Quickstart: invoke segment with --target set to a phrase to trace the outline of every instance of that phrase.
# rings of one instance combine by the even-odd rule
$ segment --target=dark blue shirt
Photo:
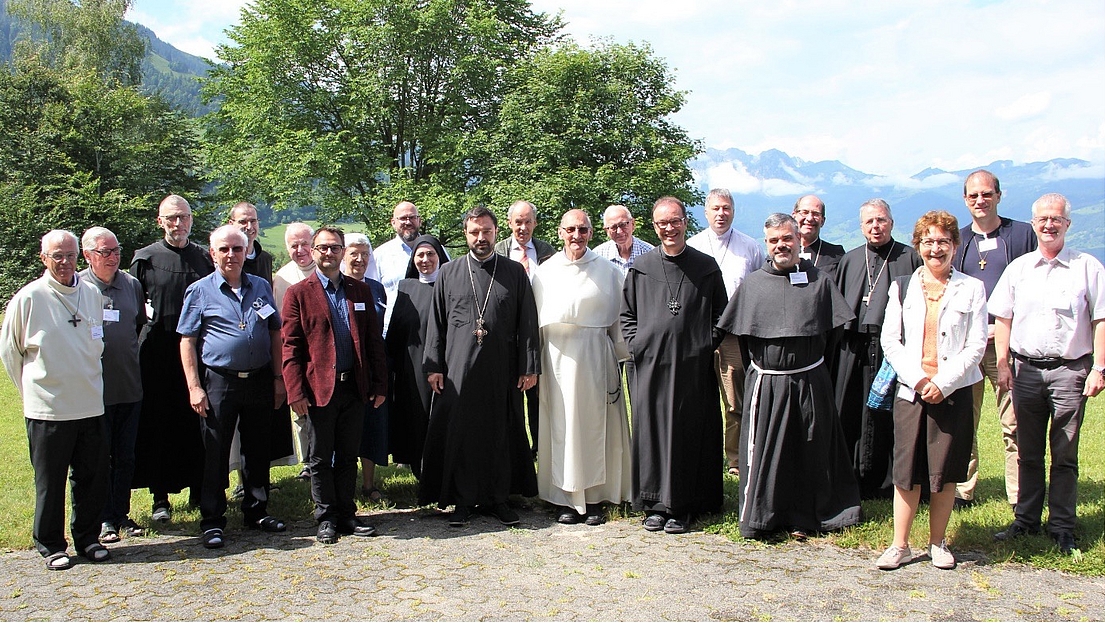
[[[376,310],[381,332],[383,332],[385,315],[387,304],[387,294],[385,288],[382,283],[374,279],[364,277],[363,280],[369,287],[374,303],[375,310]]]
[[[270,331],[279,331],[281,324],[271,287],[264,279],[243,273],[239,297],[217,271],[189,285],[176,331],[185,337],[198,337],[200,358],[206,366],[239,371],[253,370],[271,364],[271,348]]]
[[[335,351],[336,355],[335,364],[338,372],[344,372],[352,370],[355,363],[350,325],[349,311],[341,274],[333,282],[316,268],[316,272],[327,298],[335,340]]]

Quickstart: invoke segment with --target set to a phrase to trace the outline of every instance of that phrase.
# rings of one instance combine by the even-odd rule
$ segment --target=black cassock
[[[406,278],[399,283],[387,336],[385,340],[389,360],[394,372],[389,427],[389,449],[395,462],[409,464],[416,478],[421,475],[421,466],[430,408],[432,392],[423,369],[424,349],[427,325],[431,310],[434,284],[422,282],[415,278]]]
[[[777,530],[797,527],[808,532],[828,531],[854,525],[860,521],[860,497],[833,400],[827,357],[844,325],[854,317],[829,276],[802,259],[798,268],[806,277],[807,283],[791,283],[791,277],[768,264],[747,277],[720,320],[719,327],[740,337],[746,360],[751,362],[746,372],[740,458],[739,516],[741,536],[752,538]]]
[[[162,240],[135,251],[130,271],[140,282],[154,312],[140,339],[140,363],[143,391],[143,399],[136,444],[136,463],[133,488],[149,488],[156,493],[176,493],[189,486],[192,498],[198,498],[202,475],[203,448],[198,415],[192,410],[180,355],[180,336],[176,331],[185,291],[190,284],[215,271],[208,250],[190,241],[184,248],[177,248]]]
[[[445,374],[443,393],[433,397],[423,457],[419,494],[421,504],[437,503],[441,509],[451,504],[471,506],[505,502],[510,494],[537,495],[536,476],[525,429],[522,393],[516,386],[521,375],[540,373],[540,345],[535,302],[528,277],[520,264],[495,254],[481,264],[469,255],[442,265],[434,290],[427,328],[423,372]],[[484,310],[484,334],[481,345],[476,337],[478,309]]]
[[[882,363],[882,354],[879,337],[888,296],[889,285],[896,277],[911,274],[922,262],[913,248],[893,240],[877,248],[865,244],[846,253],[836,267],[836,283],[856,318],[847,324],[831,367],[834,383],[836,404],[862,497],[866,499],[890,497],[892,489],[893,418],[889,412],[873,411],[866,408],[866,400],[874,377]],[[870,296],[869,303],[863,299]]]
[[[722,417],[719,391],[713,366],[713,353],[723,335],[715,326],[728,300],[718,264],[710,257],[688,246],[678,255],[670,258],[658,248],[637,258],[624,283],[621,315],[622,330],[636,368],[636,379],[630,393],[632,401],[632,487],[634,508],[678,515],[717,511],[722,505]],[[674,297],[678,303],[678,314],[672,315],[668,301]]]
[[[805,245],[800,249],[803,255],[808,254],[809,258],[803,258],[812,262],[821,272],[826,274],[827,279],[832,280],[835,274],[836,267],[846,251],[843,246],[827,242],[819,238],[816,243],[807,247]]]

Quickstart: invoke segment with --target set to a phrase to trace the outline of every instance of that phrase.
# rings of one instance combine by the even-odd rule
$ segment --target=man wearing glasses
[[[368,278],[375,278],[384,286],[387,302],[396,300],[398,285],[405,276],[412,250],[409,245],[419,236],[422,222],[418,209],[414,204],[408,201],[402,201],[396,205],[390,222],[396,234],[394,238],[378,246],[373,254],[365,274]],[[389,305],[385,313],[384,324],[384,333],[386,334],[391,315],[391,306]]]
[[[357,477],[357,465],[365,407],[370,402],[379,408],[387,395],[387,373],[383,341],[371,291],[366,283],[343,276],[340,269],[344,254],[344,233],[339,228],[323,227],[314,233],[312,253],[316,266],[316,271],[287,290],[282,307],[283,369],[289,403],[295,412],[306,415],[309,421],[308,463],[315,519],[319,522],[317,540],[325,544],[336,543],[339,534],[371,536],[376,530],[357,519],[354,497]]]
[[[798,224],[801,241],[800,258],[811,262],[831,279],[838,263],[846,251],[843,246],[827,242],[820,238],[820,232],[827,218],[826,207],[823,201],[815,195],[806,195],[797,200],[791,214]]]
[[[952,264],[956,269],[983,282],[987,297],[991,296],[1003,272],[1011,261],[1037,248],[1036,237],[1030,224],[999,216],[997,211],[1002,195],[998,179],[990,171],[978,170],[967,176],[964,185],[964,202],[971,215],[971,223],[960,230],[961,242]],[[977,430],[984,398],[986,379],[994,387],[1005,452],[1005,488],[1009,504],[1015,507],[1018,491],[1018,459],[1015,415],[1010,394],[998,387],[998,372],[994,342],[994,319],[991,315],[988,320],[988,342],[980,367],[985,378],[973,386],[973,412],[976,438],[972,450],[966,481],[957,486],[955,504],[957,509],[973,504],[978,475]]]
[[[596,247],[593,251],[600,256],[614,263],[619,269],[623,277],[628,273],[636,258],[652,250],[652,245],[634,236],[635,221],[629,209],[622,205],[612,205],[606,208],[603,217],[603,227],[609,239]]]
[[[1105,269],[1096,258],[1065,246],[1065,237],[1071,222],[1071,203],[1063,195],[1053,193],[1042,196],[1032,205],[1032,222],[1039,248],[1010,262],[996,286],[987,308],[996,320],[994,339],[1000,388],[1011,393],[1016,416],[1019,460],[1019,487],[1014,521],[1007,529],[994,535],[995,540],[1004,541],[1039,532],[1046,491],[1049,513],[1047,529],[1063,554],[1070,554],[1078,547],[1074,534],[1076,519],[1079,432],[1087,398],[1097,396],[1105,386]],[[1044,455],[1047,444],[1051,443],[1050,487],[1046,484]]]
[[[107,498],[101,517],[100,542],[119,542],[120,535],[141,536],[145,530],[130,518],[131,485],[135,466],[135,446],[143,396],[139,363],[139,336],[147,321],[142,287],[136,278],[120,269],[122,249],[114,233],[104,227],[91,227],[82,236],[83,254],[90,267],[79,273],[80,278],[96,286],[102,295],[104,346],[102,358],[104,391],[104,412],[110,461]]]

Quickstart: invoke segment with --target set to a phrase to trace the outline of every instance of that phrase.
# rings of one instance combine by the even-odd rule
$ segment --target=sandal
[[[208,549],[215,549],[222,548],[224,545],[223,531],[219,528],[213,528],[205,531],[202,535],[201,540],[204,547]]]
[[[108,522],[103,522],[99,540],[102,543],[115,543],[120,541],[120,536],[118,531],[112,523]]]
[[[131,519],[129,517],[120,522],[118,528],[129,537],[139,537],[144,535],[144,529]]]
[[[284,532],[286,529],[286,523],[272,516],[267,516],[257,521],[248,523],[247,527],[251,529],[259,530],[263,532],[272,533]]]
[[[57,571],[69,569],[73,566],[73,561],[65,551],[58,551],[60,552],[55,552],[46,557],[46,569],[53,571]]]
[[[370,502],[379,504],[387,501],[386,499],[378,488],[374,487],[369,488],[363,487],[361,489],[361,494]]]
[[[100,563],[109,560],[111,557],[110,551],[98,542],[86,546],[83,550],[78,552],[78,554],[94,563]]]

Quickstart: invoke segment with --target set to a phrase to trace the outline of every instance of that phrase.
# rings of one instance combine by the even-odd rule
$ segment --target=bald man
[[[614,263],[624,277],[632,267],[636,258],[652,250],[654,246],[634,236],[635,226],[635,220],[630,211],[625,205],[615,205],[608,206],[603,215],[603,228],[609,239],[596,247],[593,251],[598,255]]]

